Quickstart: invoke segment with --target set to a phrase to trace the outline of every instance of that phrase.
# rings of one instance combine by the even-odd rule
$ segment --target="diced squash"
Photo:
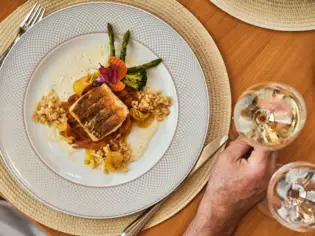
[[[73,85],[73,91],[79,96],[81,96],[85,88],[89,86],[92,82],[90,80],[90,76],[88,75],[89,76],[85,76],[81,78],[80,79],[75,81]]]

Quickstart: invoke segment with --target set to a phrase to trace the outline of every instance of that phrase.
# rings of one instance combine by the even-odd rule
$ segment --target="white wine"
[[[279,149],[289,144],[297,135],[304,125],[306,117],[306,109],[304,101],[300,94],[292,88],[286,85],[274,83],[265,84],[257,85],[248,89],[242,94],[237,103],[234,110],[234,120],[237,131],[255,145],[258,145],[268,149]]]
[[[269,185],[268,192],[268,204],[273,215],[284,225],[294,230],[303,232],[313,230],[315,229],[315,166],[309,163],[301,162],[297,162],[286,165],[278,170],[273,177]]]

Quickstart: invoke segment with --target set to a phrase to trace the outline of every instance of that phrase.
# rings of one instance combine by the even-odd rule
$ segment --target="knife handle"
[[[135,236],[139,234],[139,233],[152,216],[152,215],[156,213],[156,212],[161,206],[164,201],[163,199],[162,201],[153,206],[143,213],[129,225],[128,225],[127,229],[126,227],[121,234],[121,236]]]

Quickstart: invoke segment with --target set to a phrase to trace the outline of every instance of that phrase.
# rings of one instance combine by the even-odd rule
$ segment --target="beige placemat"
[[[228,134],[231,114],[231,98],[229,82],[224,62],[218,49],[208,32],[194,16],[180,4],[174,0],[118,0],[113,2],[119,2],[133,5],[146,10],[161,18],[173,27],[188,43],[198,58],[204,72],[207,82],[211,107],[211,121],[208,132],[207,143],[219,136]],[[20,187],[14,179],[8,172],[1,158],[0,160],[0,190],[6,198],[20,210],[35,220],[49,227],[66,233],[84,235],[118,235],[120,231],[138,215],[138,214],[117,219],[97,220],[85,219],[72,216],[59,212],[48,207],[37,200],[30,194]],[[189,203],[203,187],[206,183],[212,167],[212,162],[210,162],[205,166],[166,202],[148,224],[147,228],[156,225],[174,215]],[[1,38],[0,53],[6,48],[15,36],[20,22],[24,16],[34,3],[38,2],[47,8],[48,14],[54,11],[76,3],[89,2],[85,0],[74,0],[70,1],[56,0],[29,0],[6,19],[0,23],[0,34]]]
[[[315,0],[209,0],[213,3],[227,13],[247,23],[264,28],[283,31],[300,31],[315,30]]]

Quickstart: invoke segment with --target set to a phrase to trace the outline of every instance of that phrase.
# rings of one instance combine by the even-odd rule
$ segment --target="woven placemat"
[[[268,29],[284,31],[300,31],[315,30],[315,0],[209,0],[213,3],[227,13],[243,21],[253,25]]]
[[[231,98],[229,82],[225,66],[222,57],[210,35],[196,18],[180,4],[174,0],[117,0],[117,2],[128,4],[141,8],[148,11],[161,18],[175,29],[188,43],[196,55],[203,69],[207,82],[211,107],[211,121],[208,132],[207,143],[219,136],[228,134],[231,114]],[[140,213],[117,219],[96,220],[85,219],[68,215],[57,211],[48,207],[37,200],[20,186],[9,173],[0,157],[0,190],[7,200],[24,213],[39,222],[49,227],[66,233],[84,235],[116,235],[129,223],[135,219]],[[156,225],[174,215],[189,203],[203,187],[206,183],[211,170],[214,158],[210,162],[199,171],[180,189],[171,197],[155,215],[145,228]],[[35,2],[40,2],[46,9],[48,14],[70,5],[89,1],[83,0],[74,0],[70,1],[60,0],[29,0],[6,19],[0,23],[0,33],[1,39],[0,52],[4,51],[14,37],[17,31],[20,22],[27,12]]]

